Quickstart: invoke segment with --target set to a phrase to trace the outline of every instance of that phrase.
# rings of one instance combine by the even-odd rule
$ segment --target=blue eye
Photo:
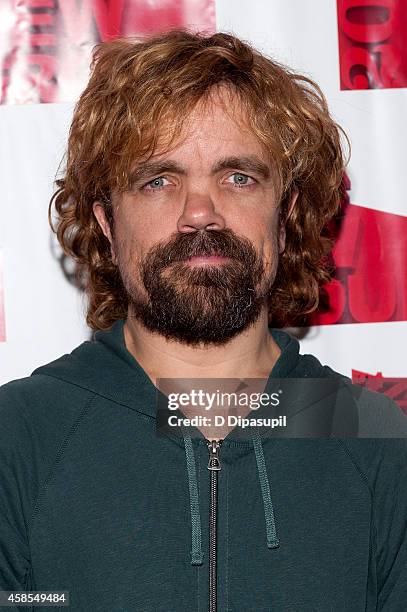
[[[242,173],[236,172],[231,176],[233,179],[233,184],[238,187],[243,186],[250,185],[253,183],[249,183],[249,181],[253,181],[253,179],[247,175],[246,175]]]
[[[158,190],[166,186],[162,183],[166,180],[164,177],[157,177],[143,186],[143,189],[152,190]]]

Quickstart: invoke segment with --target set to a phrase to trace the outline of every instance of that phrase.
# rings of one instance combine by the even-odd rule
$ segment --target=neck
[[[281,351],[269,332],[267,310],[263,309],[258,320],[249,328],[230,340],[224,346],[213,346],[209,345],[201,348],[192,347],[177,341],[171,341],[158,334],[150,332],[136,319],[128,317],[124,326],[124,336],[127,349],[134,357],[155,385],[157,378],[267,378],[281,353]]]

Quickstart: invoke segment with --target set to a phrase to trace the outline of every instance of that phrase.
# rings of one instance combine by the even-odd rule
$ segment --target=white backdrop
[[[0,202],[0,250],[3,254],[6,328],[6,342],[0,342],[0,383],[27,375],[38,366],[70,351],[91,334],[84,322],[84,305],[82,297],[64,278],[58,263],[51,253],[51,233],[48,226],[47,209],[54,177],[64,150],[73,104],[35,104],[16,106],[0,106],[0,176],[3,197]],[[216,0],[216,30],[231,32],[255,44],[258,48],[316,80],[326,95],[335,119],[345,128],[352,142],[352,157],[348,172],[352,183],[351,202],[365,207],[403,215],[407,213],[404,183],[405,148],[407,126],[404,120],[407,103],[406,89],[386,89],[341,91],[339,83],[338,32],[335,0]],[[407,323],[401,322],[326,325],[310,328],[301,343],[303,353],[312,353],[335,369],[350,376],[353,369],[391,377],[407,377],[404,353]]]

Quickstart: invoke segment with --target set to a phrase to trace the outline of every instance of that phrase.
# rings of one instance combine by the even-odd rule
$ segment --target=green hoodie
[[[70,354],[36,370],[31,377],[9,383],[0,388],[0,591],[69,591],[70,610],[89,612],[203,612],[209,609],[224,612],[362,612],[407,610],[407,455],[406,420],[398,406],[384,396],[359,388],[354,404],[359,438],[349,435],[311,439],[254,436],[244,439],[230,432],[218,448],[219,471],[208,469],[210,450],[204,437],[156,435],[156,387],[124,345],[123,321],[118,321],[108,332],[97,332],[93,341],[83,343]],[[299,342],[283,331],[269,330],[282,350],[268,381],[278,378],[336,377],[345,381],[352,394],[355,385],[310,355],[299,355]]]

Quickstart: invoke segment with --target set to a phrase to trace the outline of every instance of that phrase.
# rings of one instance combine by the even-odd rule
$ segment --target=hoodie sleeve
[[[378,586],[378,610],[385,612],[401,612],[406,610],[407,604],[407,440],[386,440],[383,449],[380,468],[376,484],[376,511],[376,555]]]
[[[31,573],[30,552],[28,540],[28,515],[32,497],[37,483],[30,465],[29,456],[29,448],[27,444],[27,432],[23,422],[21,406],[16,402],[11,400],[5,386],[0,389],[0,542],[0,590],[11,591],[31,589]],[[5,609],[27,609],[24,607],[14,607]]]
[[[47,376],[38,375],[8,383],[0,388],[0,590],[40,590],[44,585],[37,585],[31,563],[30,537],[35,520],[36,513],[41,511],[39,504],[40,493],[52,475],[61,449],[80,415],[89,402],[90,394]],[[9,610],[27,609],[14,607]]]
[[[379,393],[363,390],[359,407],[359,436],[371,440],[360,440],[361,448],[369,443],[374,450],[370,465],[365,465],[364,469],[370,482],[373,495],[373,513],[375,525],[375,541],[378,599],[377,610],[384,612],[404,612],[407,608],[407,417],[397,404],[389,398]]]
[[[372,439],[357,439],[337,440],[345,449],[360,475],[362,482],[369,488],[371,495],[372,522],[371,551],[371,563],[370,570],[376,586],[375,593],[371,593],[377,612],[405,612],[407,599],[407,439]]]

